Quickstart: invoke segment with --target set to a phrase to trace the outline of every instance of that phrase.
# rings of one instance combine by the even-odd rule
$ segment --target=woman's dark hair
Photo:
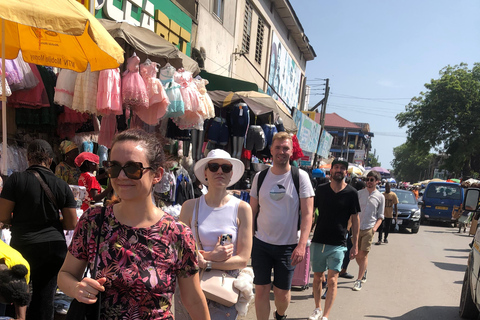
[[[47,141],[40,139],[36,139],[31,142],[28,146],[27,151],[27,157],[28,161],[32,164],[41,164],[45,163],[54,157],[53,149]]]
[[[18,264],[9,269],[5,269],[0,271],[0,294],[7,303],[14,303],[20,306],[26,306],[30,303],[31,296],[29,292],[29,288],[25,278],[28,272],[27,267],[21,264]]]
[[[126,141],[135,141],[144,147],[146,151],[146,155],[148,162],[148,166],[152,167],[156,171],[159,167],[163,167],[164,161],[164,157],[163,146],[157,138],[152,134],[148,133],[141,129],[129,129],[116,135],[112,143],[112,149],[117,142]]]

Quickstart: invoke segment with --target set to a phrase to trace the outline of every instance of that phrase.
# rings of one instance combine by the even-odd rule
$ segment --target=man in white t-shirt
[[[258,191],[258,180],[260,173],[256,175],[252,183],[250,203],[255,223],[254,237],[251,260],[254,273],[256,315],[258,320],[269,320],[270,308],[269,296],[271,285],[271,272],[273,267],[274,272],[273,289],[275,306],[274,319],[279,320],[287,319],[285,313],[290,302],[290,293],[291,283],[295,266],[304,259],[306,246],[312,223],[314,191],[308,174],[304,170],[299,170],[299,186],[298,195],[293,179],[289,161],[293,151],[292,137],[287,132],[278,132],[272,139],[271,150],[273,165],[268,171]],[[299,206],[301,210],[301,221],[300,228],[298,226]],[[300,237],[297,231],[300,230]]]

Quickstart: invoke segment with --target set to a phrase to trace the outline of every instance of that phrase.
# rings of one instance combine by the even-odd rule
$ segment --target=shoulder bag
[[[100,291],[97,297],[97,301],[93,304],[87,304],[80,302],[75,298],[71,303],[66,316],[65,320],[99,320],[100,318],[101,300],[102,294]],[[96,241],[96,250],[93,269],[91,273],[92,278],[95,278],[97,271],[97,264],[99,252],[99,244],[101,235],[101,231],[104,219],[105,212],[106,208],[102,207],[101,213],[99,221],[100,230],[97,236]]]
[[[234,287],[233,283],[236,278],[230,275],[223,270],[213,269],[209,271],[202,269],[200,275],[200,285],[207,299],[214,301],[228,307],[230,307],[237,303],[239,296],[239,290]],[[195,208],[196,214],[194,222],[197,244],[199,249],[203,250],[198,231],[198,218],[199,198],[197,198]]]

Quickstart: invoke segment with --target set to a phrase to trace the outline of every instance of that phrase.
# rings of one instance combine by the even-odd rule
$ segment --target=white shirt
[[[358,191],[358,195],[361,211],[359,214],[360,222],[360,230],[365,230],[373,228],[375,224],[378,219],[384,219],[384,215],[385,199],[382,193],[375,189],[371,194],[366,188],[363,189]]]

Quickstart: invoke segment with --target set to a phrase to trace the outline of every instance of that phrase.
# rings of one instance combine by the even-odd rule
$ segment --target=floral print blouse
[[[190,277],[199,271],[195,242],[191,230],[184,224],[176,221],[170,215],[166,214],[154,225],[149,228],[134,228],[122,224],[114,217],[113,206],[108,206],[106,210],[101,232],[96,279],[106,276],[105,291],[102,295],[102,302],[101,319],[173,319],[171,308],[177,277]],[[88,267],[92,270],[95,257],[96,239],[99,229],[97,224],[102,208],[94,208],[85,212],[78,222],[69,251],[77,259],[88,261]]]

